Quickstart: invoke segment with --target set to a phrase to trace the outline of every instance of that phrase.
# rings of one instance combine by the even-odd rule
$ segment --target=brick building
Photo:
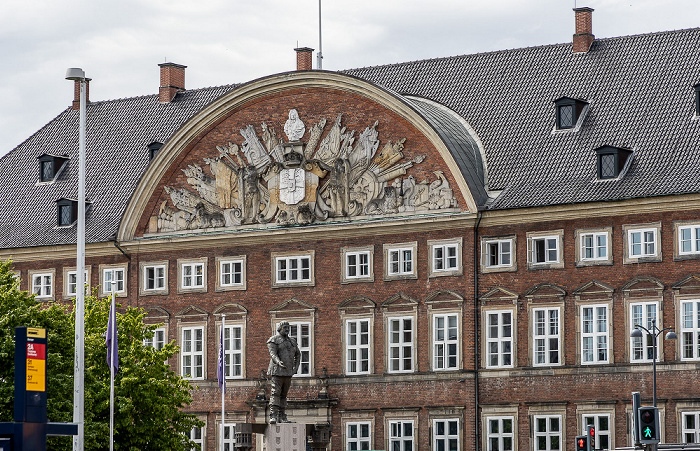
[[[561,450],[591,422],[597,427],[597,449],[631,445],[631,391],[640,391],[644,404],[651,404],[652,342],[630,336],[635,323],[673,328],[679,339],[661,340],[658,352],[658,391],[664,442],[700,442],[700,125],[700,29],[594,40],[590,8],[577,8],[573,43],[561,44],[334,72],[310,70],[311,49],[298,49],[298,70],[237,85],[185,90],[185,65],[162,63],[159,95],[89,103],[87,110],[87,271],[89,283],[103,294],[116,291],[122,304],[146,308],[149,322],[162,324],[151,345],[175,339],[182,349],[170,365],[193,382],[195,397],[190,409],[207,423],[191,435],[206,449],[214,449],[222,412],[216,376],[217,338],[225,314],[227,368],[226,421],[266,421],[266,341],[280,321],[289,320],[302,352],[302,364],[289,396],[292,420],[333,425],[332,449]],[[70,107],[0,160],[2,182],[0,258],[12,258],[23,288],[36,293],[38,299],[71,299],[76,292],[75,261],[78,111]]]

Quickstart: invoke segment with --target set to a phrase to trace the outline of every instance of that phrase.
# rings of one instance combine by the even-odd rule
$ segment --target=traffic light
[[[641,444],[658,444],[660,440],[659,421],[659,417],[658,408],[654,407],[640,407],[638,410],[637,427],[639,440]]]
[[[575,439],[575,450],[578,451],[587,451],[588,443],[588,437],[587,435],[583,435],[581,436],[576,436]]]
[[[595,430],[594,426],[588,424],[587,429],[587,450],[585,451],[594,451],[595,449]]]

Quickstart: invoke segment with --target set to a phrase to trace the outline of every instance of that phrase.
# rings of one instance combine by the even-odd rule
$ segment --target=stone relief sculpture
[[[302,142],[306,128],[296,109],[291,109],[283,128],[289,142],[281,140],[271,125],[262,122],[260,136],[252,124],[241,129],[242,144],[228,143],[215,146],[219,154],[203,159],[203,164],[190,164],[184,171],[189,188],[164,187],[169,199],[161,203],[157,215],[151,218],[149,232],[158,232],[233,227],[249,224],[264,224],[295,225],[332,220],[458,208],[457,201],[446,177],[441,171],[434,171],[435,179],[417,181],[413,175],[407,175],[409,169],[425,160],[425,155],[417,155],[406,161],[403,152],[406,138],[380,145],[378,121],[367,127],[355,138],[355,131],[346,129],[339,114],[328,131],[326,117],[310,127],[307,142]]]

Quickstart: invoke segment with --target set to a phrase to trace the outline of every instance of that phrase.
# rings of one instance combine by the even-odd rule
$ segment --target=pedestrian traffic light
[[[637,426],[639,439],[641,444],[658,444],[660,440],[659,421],[659,417],[658,408],[654,407],[640,407],[638,410]]]
[[[587,451],[588,441],[588,437],[587,435],[583,435],[581,436],[576,436],[575,439],[575,450],[578,451]]]
[[[595,450],[595,430],[594,426],[588,424],[587,429],[587,450],[585,451],[591,451]]]

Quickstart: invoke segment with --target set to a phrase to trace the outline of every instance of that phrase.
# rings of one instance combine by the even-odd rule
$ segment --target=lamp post
[[[84,447],[84,320],[85,298],[85,147],[86,119],[86,87],[87,81],[84,70],[78,68],[68,68],[65,79],[80,82],[79,154],[78,216],[77,237],[77,286],[83,289],[77,289],[75,311],[75,341],[73,422],[78,424],[78,433],[73,440],[73,451],[83,451]]]
[[[658,340],[658,336],[665,331],[669,331],[664,338],[668,340],[674,340],[678,337],[671,327],[660,329],[656,326],[656,320],[655,318],[651,320],[652,324],[650,330],[639,324],[634,324],[634,330],[631,332],[630,337],[635,338],[642,338],[643,336],[642,330],[652,337],[652,341],[653,353],[652,357],[653,367],[653,406],[657,407],[657,394],[656,371],[656,363]]]

